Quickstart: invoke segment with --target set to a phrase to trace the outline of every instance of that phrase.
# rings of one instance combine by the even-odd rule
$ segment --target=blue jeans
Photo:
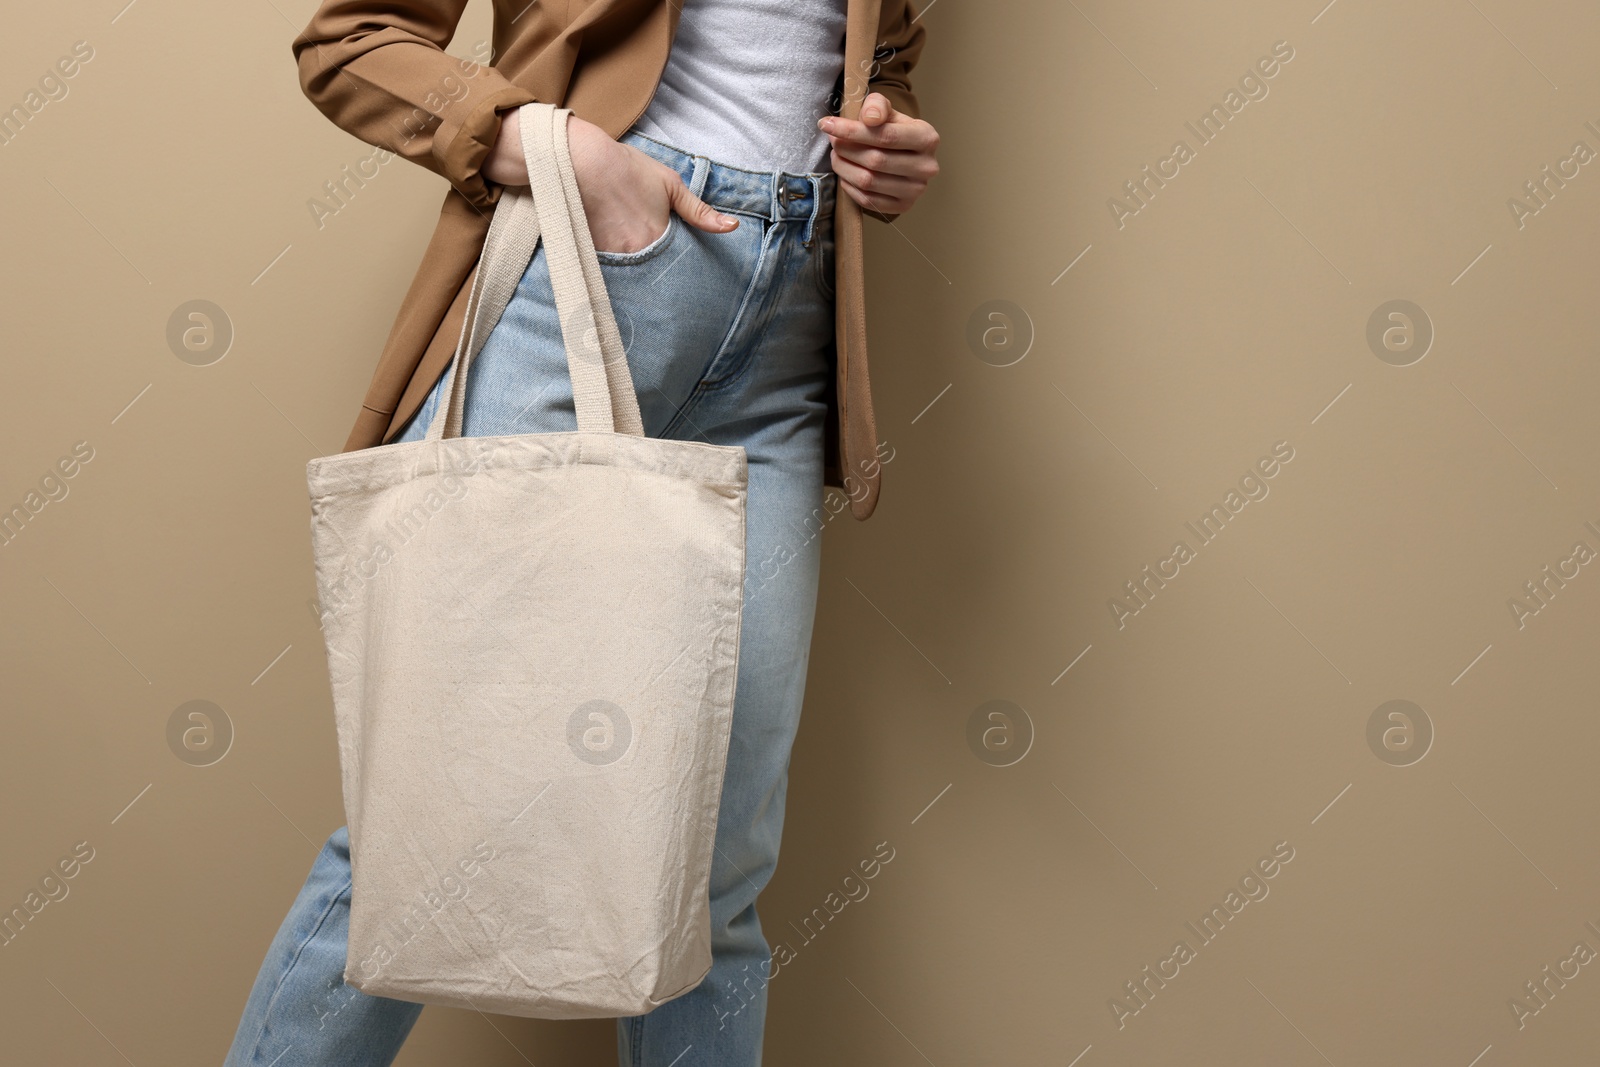
[[[628,1067],[753,1067],[760,1063],[771,955],[754,904],[777,864],[791,746],[801,710],[817,591],[823,499],[824,417],[834,340],[834,175],[751,171],[718,163],[630,131],[622,139],[678,171],[694,193],[741,224],[728,234],[705,234],[672,215],[663,234],[640,251],[598,253],[637,390],[646,434],[654,437],[744,446],[748,460],[745,592],[735,704],[710,882],[713,965],[702,985],[645,1015],[617,1020],[619,1063]],[[331,834],[270,946],[249,997],[225,1067],[375,1067],[392,1063],[423,1005],[360,993],[343,983],[351,884],[347,829]],[[504,314],[470,369],[464,418],[464,437],[575,430],[577,417],[542,243]],[[440,402],[442,377],[397,441],[419,440]]]

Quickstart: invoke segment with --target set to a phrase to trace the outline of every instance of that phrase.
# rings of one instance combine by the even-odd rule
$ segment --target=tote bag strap
[[[507,187],[498,202],[469,296],[462,332],[445,387],[450,401],[437,410],[425,436],[431,441],[460,436],[468,372],[472,362],[511,299],[541,239],[545,242],[547,262],[566,354],[579,430],[644,435],[636,392],[588,226],[570,154],[567,127],[571,110],[537,102],[521,106],[519,122],[531,182],[527,191]]]

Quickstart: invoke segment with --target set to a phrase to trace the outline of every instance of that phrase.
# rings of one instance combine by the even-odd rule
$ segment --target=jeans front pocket
[[[606,251],[597,249],[596,254],[599,264],[611,266],[629,266],[644,263],[656,257],[669,246],[681,222],[680,216],[676,212],[671,211],[664,231],[641,249],[629,252]]]

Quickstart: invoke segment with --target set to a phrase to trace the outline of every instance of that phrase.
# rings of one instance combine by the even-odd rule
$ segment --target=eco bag
[[[710,969],[709,878],[734,700],[743,594],[747,465],[744,448],[648,438],[579,195],[567,141],[569,109],[531,102],[519,112],[532,186],[502,190],[472,286],[462,332],[440,403],[424,439],[317,458],[308,463],[313,549],[335,712],[353,880],[345,981],[366,994],[546,1019],[639,1015],[698,986]],[[471,362],[512,296],[542,237],[572,383],[577,431],[468,438],[459,436]]]

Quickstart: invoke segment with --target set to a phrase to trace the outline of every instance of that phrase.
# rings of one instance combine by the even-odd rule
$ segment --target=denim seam
[[[827,242],[819,242],[812,248],[813,271],[819,290],[830,300],[836,298],[834,273],[829,270],[829,256],[824,254],[824,246]]]
[[[763,221],[776,221],[768,215],[749,209],[724,205],[713,200],[708,200],[708,205],[723,213],[743,215]]]
[[[633,1063],[632,1067],[643,1067],[643,1055],[642,1051],[644,1023],[643,1017],[634,1017],[631,1022],[633,1053],[632,1057]]]
[[[820,181],[813,177],[808,179],[812,188],[811,201],[811,209],[806,224],[803,241],[803,245],[808,249],[812,246],[814,224],[817,218],[821,200],[821,194]]]
[[[663,439],[676,432],[683,422],[688,421],[688,413],[694,409],[698,402],[706,393],[701,383],[697,383],[687,398],[680,404],[667,424],[663,428],[658,436]]]
[[[781,234],[778,223],[772,223],[763,235],[762,243],[755,266],[751,283],[747,288],[729,331],[708,369],[714,368],[731,341],[743,326],[746,312],[777,242],[775,235]],[[753,350],[760,337],[759,332],[747,340],[743,356],[737,364],[716,379],[702,379],[697,388],[703,387],[708,391],[720,389],[738,378],[751,361]]]
[[[669,218],[665,230],[644,247],[628,252],[596,250],[597,260],[604,265],[617,266],[636,266],[649,262],[664,252],[671,243],[677,228],[681,221],[680,216],[675,212],[669,212]]]
[[[714,368],[741,327],[745,311],[762,276],[762,269],[766,261],[773,234],[779,231],[774,223],[763,235],[762,244],[748,284],[738,309],[715,353],[707,363],[691,391],[659,434],[664,438],[676,431],[704,396],[734,379],[750,362],[748,354],[738,366],[714,381],[707,380],[705,375]]]
[[[778,218],[771,218],[758,211],[726,205],[713,200],[706,200],[708,205],[725,214],[738,214],[765,221],[775,222],[798,221],[807,221],[800,216],[785,216]],[[819,212],[813,216],[808,217],[810,222],[830,221],[834,213],[830,210],[826,212]]]
[[[332,897],[306,936],[296,948],[294,955],[280,976],[264,1010],[261,1027],[249,1047],[249,1054],[252,1059],[257,1058],[261,1040],[265,1034],[268,1022],[281,994],[285,984],[297,965],[305,949],[317,935],[325,924],[341,897],[353,888],[353,880],[346,879],[344,884]]]

